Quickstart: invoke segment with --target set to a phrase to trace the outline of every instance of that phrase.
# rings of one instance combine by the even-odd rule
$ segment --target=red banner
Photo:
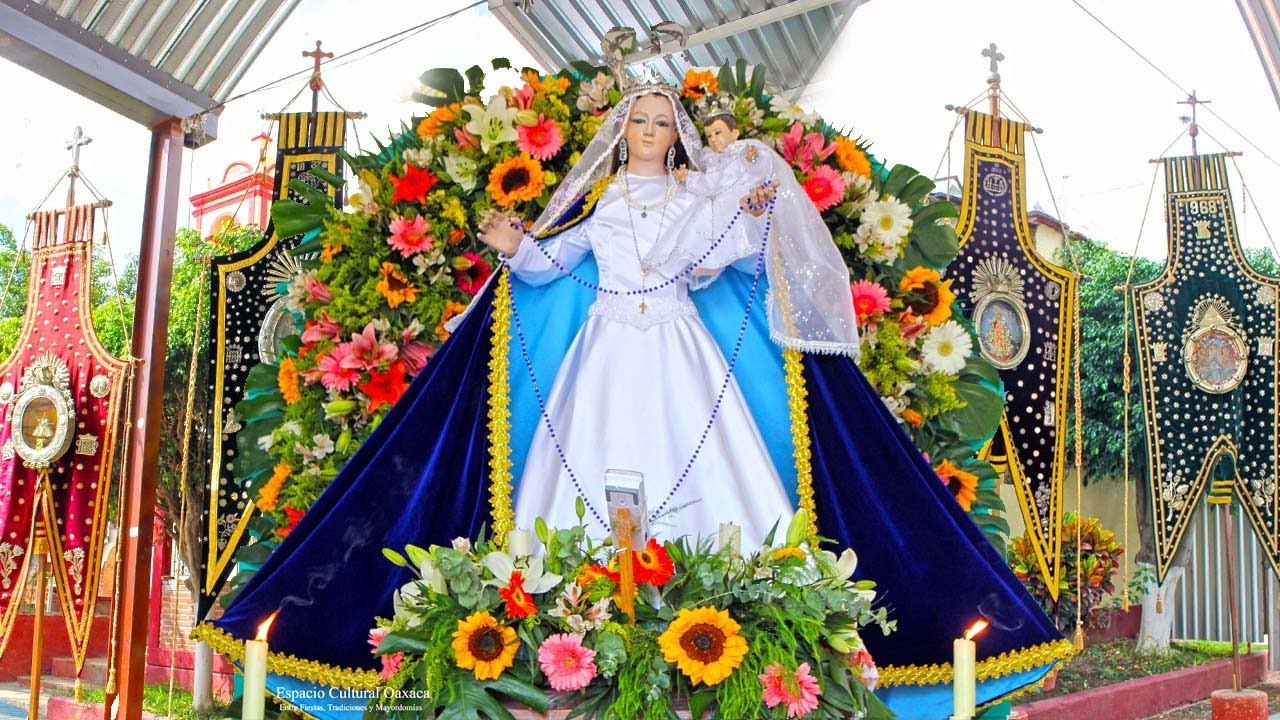
[[[38,214],[23,327],[13,353],[0,365],[0,654],[5,651],[34,559],[32,551],[36,535],[44,535],[77,670],[83,666],[94,615],[106,528],[111,474],[128,363],[111,355],[100,343],[93,329],[91,295],[91,251],[96,206],[88,205]]]

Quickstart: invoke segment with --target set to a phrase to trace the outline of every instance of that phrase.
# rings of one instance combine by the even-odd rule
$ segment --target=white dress
[[[539,516],[553,528],[577,525],[575,497],[582,496],[587,506],[585,524],[591,537],[603,538],[609,533],[604,489],[606,469],[643,473],[650,535],[670,540],[680,536],[715,537],[721,522],[741,525],[744,550],[756,549],[776,522],[784,530],[794,510],[736,381],[728,374],[727,362],[688,296],[689,283],[683,279],[650,294],[620,297],[600,292],[565,357],[547,397],[546,415],[535,432],[517,491],[516,524],[528,529]],[[617,180],[606,191],[591,217],[538,247],[527,237],[509,263],[514,274],[531,285],[549,282],[562,274],[547,256],[572,269],[590,252],[596,257],[601,288],[625,291],[642,288],[639,257],[645,257],[659,234],[687,226],[699,212],[691,195],[680,189],[664,211],[629,209]],[[666,193],[666,178],[628,176],[632,202],[653,205]],[[665,283],[689,262],[683,260],[650,271],[642,284],[649,288]],[[732,307],[724,312],[743,313],[746,308]],[[739,232],[751,232],[745,222]]]

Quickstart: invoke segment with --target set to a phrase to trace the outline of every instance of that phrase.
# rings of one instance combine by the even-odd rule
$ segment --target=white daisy
[[[967,357],[972,353],[972,341],[967,331],[954,321],[948,321],[936,327],[926,336],[922,348],[922,353],[927,365],[933,370],[955,375],[964,368]]]
[[[880,200],[869,204],[862,214],[861,221],[864,226],[870,226],[872,231],[880,240],[882,244],[896,246],[905,239],[912,227],[911,212],[910,208],[895,197],[886,195]]]
[[[770,108],[782,118],[789,121],[799,121],[803,123],[812,123],[817,122],[821,117],[815,113],[807,113],[801,105],[787,100],[779,94],[771,97],[770,102]]]

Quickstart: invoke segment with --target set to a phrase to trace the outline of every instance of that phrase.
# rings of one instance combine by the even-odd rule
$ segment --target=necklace
[[[641,300],[639,307],[641,314],[647,313],[647,304],[644,299],[648,274],[650,269],[645,263],[639,248],[638,237],[635,229],[633,209],[640,209],[642,219],[647,217],[647,210],[661,208],[662,212],[655,238],[660,238],[665,221],[666,207],[675,194],[675,186],[670,183],[670,175],[666,175],[666,187],[663,200],[658,203],[647,205],[636,203],[631,200],[625,164],[618,171],[624,199],[628,209],[629,226],[633,241],[633,247],[640,270],[641,278]]]
[[[666,176],[666,186],[662,200],[649,204],[639,203],[631,197],[627,175],[628,165],[622,165],[617,172],[623,194],[623,198],[629,208],[641,210],[641,219],[647,218],[649,210],[654,210],[665,207],[675,195],[676,187],[670,183],[670,174]]]

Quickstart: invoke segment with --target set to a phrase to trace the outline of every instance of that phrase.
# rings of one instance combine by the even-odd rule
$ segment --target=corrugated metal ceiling
[[[537,59],[555,71],[574,59],[602,63],[600,40],[613,27],[635,27],[641,47],[647,46],[648,27],[667,20],[682,24],[690,35],[686,47],[652,64],[671,79],[682,78],[686,69],[693,66],[716,66],[741,59],[766,66],[771,83],[786,93],[798,93],[806,85],[856,9],[864,0],[571,0],[489,0],[490,9]]]

